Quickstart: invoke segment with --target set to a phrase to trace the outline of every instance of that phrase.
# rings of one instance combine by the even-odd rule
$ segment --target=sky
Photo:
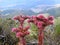
[[[40,5],[53,5],[57,4],[60,5],[60,0],[0,0],[0,9],[4,9],[17,8],[26,8],[24,9],[29,8],[30,8]]]

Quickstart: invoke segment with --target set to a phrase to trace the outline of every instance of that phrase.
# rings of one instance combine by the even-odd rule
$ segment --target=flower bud
[[[41,28],[43,24],[44,23],[40,21],[40,22],[37,23],[37,27],[40,28]]]
[[[16,32],[16,33],[20,31],[20,29],[18,28],[12,28],[12,32]]]
[[[34,21],[34,24],[37,25],[37,21]]]
[[[30,20],[29,18],[28,23],[33,22],[34,22],[31,18]]]
[[[49,25],[54,23],[54,21],[50,21],[49,19]]]
[[[24,19],[30,19],[30,16],[23,16]]]
[[[37,19],[36,18],[35,14],[34,16],[32,16],[33,19]]]
[[[27,31],[23,33],[25,34],[26,35],[27,35],[31,32]]]
[[[24,18],[20,18],[21,21],[24,21]]]
[[[19,38],[20,36],[20,32],[18,33],[16,33],[16,37]]]
[[[37,18],[40,19],[44,19],[46,18],[42,15],[37,15]]]
[[[46,17],[43,21],[45,22],[43,23],[47,23],[48,21],[48,19]]]
[[[17,28],[12,28],[12,32],[16,32],[17,30]]]
[[[17,32],[16,35],[17,39],[19,37],[21,37],[25,35],[21,32]]]
[[[48,19],[52,21],[54,18],[53,16],[49,16]]]
[[[24,31],[27,31],[30,27],[31,26],[26,26],[24,29]]]
[[[22,30],[24,28],[21,26],[17,27]]]
[[[16,16],[12,18],[15,20],[18,20],[19,16]]]

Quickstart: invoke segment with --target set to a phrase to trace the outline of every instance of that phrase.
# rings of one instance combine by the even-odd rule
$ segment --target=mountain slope
[[[46,8],[42,9],[44,11],[39,11],[41,12],[37,13],[31,10],[27,10],[23,9],[25,10],[21,9],[22,10],[18,9],[11,9],[0,11],[0,16],[4,18],[8,18],[6,17],[11,18],[14,16],[19,15],[21,14],[26,15],[32,16],[30,15],[35,15],[43,13],[43,14],[48,13],[50,15],[52,15],[56,17],[60,16],[60,7],[56,8],[57,7],[51,8],[49,9],[45,7]],[[48,9],[48,10],[47,11],[47,9]],[[37,11],[38,11],[38,10],[37,9]]]
[[[52,8],[46,11],[48,13],[51,15],[56,16],[54,17],[59,17],[60,15],[60,7],[56,8]]]

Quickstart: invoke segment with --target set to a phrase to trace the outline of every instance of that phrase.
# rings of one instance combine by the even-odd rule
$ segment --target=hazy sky
[[[13,7],[18,8],[19,7],[20,8],[24,8],[22,7],[26,8],[29,8],[34,7],[38,5],[51,5],[60,4],[60,0],[0,0],[0,9],[4,9],[11,8],[15,8]]]

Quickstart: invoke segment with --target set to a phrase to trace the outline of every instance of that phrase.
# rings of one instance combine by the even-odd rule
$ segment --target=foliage
[[[59,19],[60,21],[60,17],[57,17],[55,20],[55,29],[54,27],[55,31],[55,35],[60,35],[60,23]]]
[[[2,31],[2,33],[0,35],[5,36],[6,40],[5,40],[5,43],[7,41],[8,42],[14,43],[16,40],[15,34],[11,32],[11,28],[17,24],[12,20],[10,18],[9,19],[0,19],[0,28],[1,30],[0,30],[0,33]],[[4,43],[4,40],[3,43]],[[2,29],[1,28],[2,28]],[[0,37],[1,38],[1,37]],[[9,40],[9,41],[8,40]]]
[[[0,30],[2,28],[3,31],[5,31],[4,34],[8,34],[12,37],[11,41],[12,41],[13,38],[13,40],[17,40],[16,39],[18,40],[15,36],[15,33],[12,33],[11,30],[13,27],[18,27],[19,24],[16,20],[16,22],[10,19],[11,18],[7,19],[4,19],[0,18]],[[59,43],[58,44],[55,45],[57,45],[60,43],[59,42],[60,38],[59,40],[60,34],[60,18],[58,17],[59,18],[55,18],[54,29],[53,27],[54,31],[50,31],[52,27],[49,29],[48,26],[45,30],[48,32],[44,33],[46,34],[45,36],[46,38],[47,40],[56,41],[55,43]],[[30,35],[29,35],[25,37],[27,41],[27,42],[36,41],[37,41],[37,35],[38,35],[37,31],[38,33],[37,28],[35,25],[31,23],[31,28],[28,30],[31,32]],[[24,25],[29,25],[26,23],[24,23]],[[54,32],[54,34],[51,33]],[[47,38],[46,35],[48,36]],[[49,31],[47,31],[47,30],[48,30]],[[52,37],[49,37],[50,36]],[[52,39],[53,38],[55,39]],[[9,38],[9,40],[10,40],[10,39]]]

